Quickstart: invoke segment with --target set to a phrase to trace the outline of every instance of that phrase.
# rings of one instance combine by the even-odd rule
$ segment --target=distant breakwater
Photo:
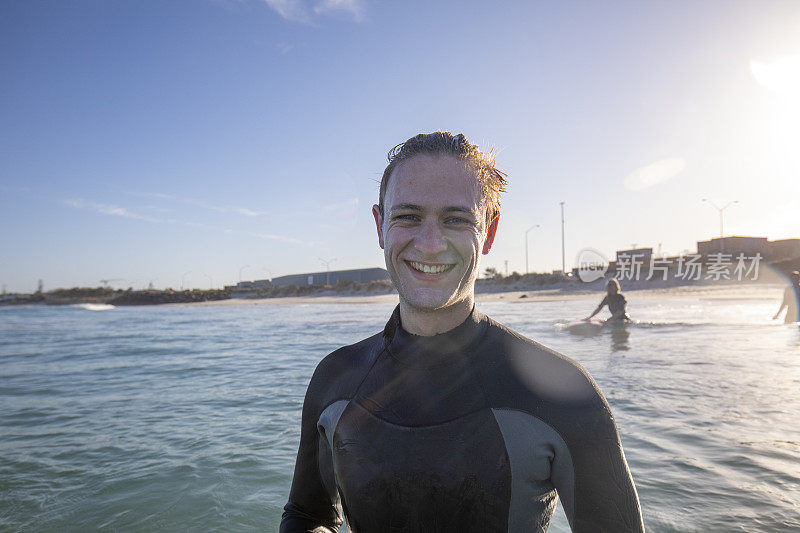
[[[77,288],[61,289],[40,293],[7,295],[0,301],[0,305],[23,305],[28,304],[69,305],[90,303],[95,304],[108,304],[117,306],[130,305],[151,305],[171,303],[191,303],[227,299],[231,297],[230,292],[225,290],[193,290],[177,291],[169,289],[165,290],[117,290],[109,288]]]
[[[117,306],[153,305],[177,303],[198,303],[208,301],[225,300],[233,298],[247,299],[270,298],[322,295],[371,295],[395,292],[389,281],[376,281],[365,283],[344,281],[332,286],[317,285],[303,286],[292,285],[286,286],[261,288],[250,291],[239,291],[228,289],[158,290],[154,289],[142,290],[122,290],[103,287],[90,288],[77,287],[30,294],[11,294],[0,296],[0,305],[25,305],[34,304],[57,305],[93,304],[108,304]]]

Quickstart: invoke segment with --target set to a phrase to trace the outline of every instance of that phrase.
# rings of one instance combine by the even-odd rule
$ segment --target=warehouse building
[[[708,241],[697,241],[697,252],[705,258],[714,253],[723,253],[736,255],[741,253],[750,256],[760,254],[763,259],[769,262],[776,262],[800,257],[800,239],[787,239],[770,241],[765,237],[730,236],[722,238],[715,238]]]
[[[332,286],[343,281],[366,283],[373,281],[377,281],[390,280],[388,271],[382,268],[364,268],[362,269],[355,269],[317,272],[282,276],[274,278],[271,281],[273,286],[277,287],[282,286],[295,285],[299,286],[310,285],[328,285]]]

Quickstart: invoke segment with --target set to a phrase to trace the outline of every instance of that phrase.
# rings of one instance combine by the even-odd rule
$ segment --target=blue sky
[[[99,285],[101,279],[121,279],[113,287],[205,287],[292,273],[325,270],[320,259],[336,259],[331,268],[384,266],[370,212],[389,148],[415,134],[439,129],[465,133],[474,143],[499,149],[498,166],[510,174],[496,245],[483,265],[524,271],[524,229],[540,223],[530,234],[530,269],[546,272],[561,265],[559,201],[565,201],[567,264],[586,246],[611,254],[634,243],[677,254],[718,233],[718,214],[700,199],[740,201],[726,210],[726,234],[800,238],[800,4],[793,2],[505,2],[373,2],[365,0],[201,0],[192,2],[82,1],[3,2],[0,8],[0,281],[8,291],[33,291],[41,278],[46,288]]]

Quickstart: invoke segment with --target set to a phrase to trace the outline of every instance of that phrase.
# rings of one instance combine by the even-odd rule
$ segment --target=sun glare
[[[757,81],[764,86],[778,93],[790,96],[795,99],[800,98],[800,55],[793,55],[789,56],[784,56],[768,62],[751,60],[750,65],[750,69],[752,74]]]
[[[755,80],[774,94],[763,122],[763,135],[765,154],[765,172],[776,185],[781,184],[784,193],[794,194],[800,190],[797,177],[800,173],[800,152],[797,147],[800,146],[800,55],[787,55],[768,61],[751,60],[750,70]]]

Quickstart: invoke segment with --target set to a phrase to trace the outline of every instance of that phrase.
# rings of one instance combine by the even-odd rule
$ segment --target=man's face
[[[494,221],[489,228],[485,228],[485,210],[475,172],[461,160],[449,155],[417,155],[400,163],[391,175],[385,195],[383,218],[376,205],[373,210],[378,228],[379,242],[384,251],[387,268],[401,298],[405,303],[421,310],[430,311],[445,308],[473,297],[475,280],[479,269],[479,256],[489,252],[498,222]]]

